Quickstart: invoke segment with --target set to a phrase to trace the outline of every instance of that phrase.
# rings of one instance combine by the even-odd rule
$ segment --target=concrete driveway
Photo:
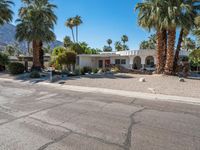
[[[18,84],[0,80],[0,150],[88,150],[200,150],[200,105],[195,105],[167,102],[153,100],[153,101],[142,99],[122,97],[118,96],[102,94],[75,92],[35,84],[19,83]]]

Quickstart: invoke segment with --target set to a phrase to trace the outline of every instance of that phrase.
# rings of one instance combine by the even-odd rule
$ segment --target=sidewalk
[[[142,99],[148,100],[159,101],[163,101],[183,103],[187,104],[200,105],[200,100],[199,98],[185,97],[168,95],[160,94],[155,94],[139,92],[130,91],[120,90],[108,89],[104,88],[90,87],[81,86],[67,85],[63,85],[54,83],[40,82],[36,84],[38,85],[52,87],[67,90],[80,92],[89,93],[98,93],[122,96],[127,97]],[[0,78],[0,81],[6,81],[18,83],[27,84],[31,84],[31,82],[27,81],[25,81],[21,82],[20,80],[16,80],[10,79]]]

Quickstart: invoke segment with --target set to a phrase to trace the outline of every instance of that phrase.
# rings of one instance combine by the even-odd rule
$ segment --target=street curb
[[[138,92],[130,91],[118,90],[102,88],[91,87],[87,87],[70,85],[64,85],[53,83],[40,82],[36,84],[38,85],[47,86],[72,91],[87,93],[100,93],[104,94],[121,96],[125,97],[143,99],[148,100],[173,102],[180,103],[191,104],[196,105],[200,105],[200,98],[185,97],[168,95],[160,94],[155,94]],[[12,82],[21,83],[26,83],[30,84],[32,83],[28,81],[22,82],[20,80],[16,80],[10,79],[0,78],[0,80],[8,81]]]

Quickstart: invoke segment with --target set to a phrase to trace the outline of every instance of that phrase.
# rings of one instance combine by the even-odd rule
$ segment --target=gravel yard
[[[115,75],[90,75],[83,77],[78,77],[70,78],[64,82],[66,83],[64,84],[71,85],[83,86],[94,87],[98,87],[103,88],[114,89],[132,91],[160,94],[173,95],[191,97],[195,97],[200,98],[200,80],[197,80],[185,79],[185,82],[180,82],[178,77],[171,76],[155,75],[138,75],[122,74],[119,74]],[[142,77],[146,79],[146,82],[139,82],[139,79],[142,78]]]

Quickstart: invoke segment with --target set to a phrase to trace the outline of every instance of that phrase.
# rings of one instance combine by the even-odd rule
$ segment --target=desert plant
[[[97,68],[93,68],[92,71],[94,73],[98,73],[99,69]]]
[[[16,62],[12,62],[14,63],[11,63],[8,65],[8,69],[11,74],[15,75],[24,73],[25,69],[24,65],[20,63]]]

